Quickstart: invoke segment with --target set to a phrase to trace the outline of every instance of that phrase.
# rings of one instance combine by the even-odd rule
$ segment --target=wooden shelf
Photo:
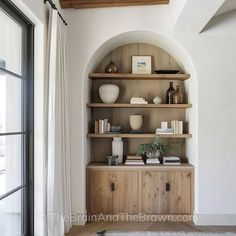
[[[89,76],[90,79],[97,80],[107,80],[105,79],[114,80],[155,80],[179,80],[183,81],[188,79],[190,78],[190,74],[151,74],[147,75],[137,74],[122,74],[120,73],[116,74],[98,73],[90,73]]]
[[[184,109],[191,108],[192,106],[192,104],[141,104],[117,103],[113,104],[97,103],[89,103],[88,102],[87,107],[92,108],[164,108],[171,109],[169,108],[180,109]]]
[[[129,171],[134,169],[137,170],[142,170],[149,171],[153,170],[158,171],[192,171],[194,168],[191,164],[187,163],[183,163],[180,165],[161,165],[163,164],[157,165],[134,165],[130,165],[120,164],[116,166],[109,166],[104,162],[90,162],[87,166],[88,169],[103,170],[115,170],[120,170],[125,171],[125,170]]]
[[[128,133],[114,134],[96,134],[91,133],[87,134],[87,137],[92,138],[111,138],[115,137],[126,138],[155,138],[157,135],[155,134],[132,134]],[[190,138],[193,136],[190,134],[162,134],[157,136],[161,137],[159,138],[170,138],[183,139]]]

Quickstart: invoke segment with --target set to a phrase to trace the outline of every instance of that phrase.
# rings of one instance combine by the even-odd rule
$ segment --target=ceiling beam
[[[60,0],[61,7],[64,8],[71,8],[78,9],[91,8],[110,7],[130,6],[143,5],[154,5],[169,4],[169,0]]]

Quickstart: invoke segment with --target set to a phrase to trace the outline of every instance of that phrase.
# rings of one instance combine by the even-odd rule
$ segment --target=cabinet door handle
[[[115,191],[115,183],[111,183],[111,191]]]
[[[166,190],[167,192],[170,191],[170,183],[166,183]]]

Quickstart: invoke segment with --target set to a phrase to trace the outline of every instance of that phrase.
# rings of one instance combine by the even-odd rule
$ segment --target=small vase
[[[176,90],[173,96],[173,103],[175,104],[179,104],[183,103],[183,94],[180,92],[179,87],[180,86],[176,86]]]
[[[105,68],[105,73],[118,73],[118,66],[113,63],[115,62],[111,61],[110,62]]]
[[[123,164],[123,143],[122,138],[116,137],[114,137],[112,143],[112,155],[115,156],[117,155],[118,156],[117,161],[117,163],[121,164],[122,162]]]
[[[137,131],[141,129],[142,127],[142,115],[131,115],[130,118],[130,125],[133,131]]]
[[[166,93],[166,104],[173,104],[173,96],[175,92],[175,90],[173,86],[173,82],[169,82],[169,87]]]
[[[156,104],[160,104],[162,102],[161,97],[160,99],[157,95],[153,100],[153,103]]]

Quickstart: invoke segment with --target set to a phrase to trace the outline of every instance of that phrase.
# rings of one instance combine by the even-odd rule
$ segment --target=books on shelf
[[[109,122],[108,123],[108,119],[103,119],[105,120],[95,120],[94,125],[94,133],[97,134],[106,134],[104,133],[110,132],[110,128],[111,126]]]
[[[163,157],[163,165],[180,165],[181,163],[181,161],[179,157],[175,156],[167,156]]]
[[[148,103],[145,99],[141,98],[138,98],[132,97],[130,101],[130,104],[148,104]]]
[[[151,165],[160,164],[160,162],[158,158],[152,159],[148,158],[146,161],[146,164],[151,164],[149,165],[153,164]]]
[[[145,164],[141,156],[137,156],[133,155],[135,156],[128,155],[125,162],[125,165],[143,165]]]
[[[174,134],[173,129],[169,128],[165,129],[157,128],[156,130],[156,134]]]
[[[173,133],[176,134],[183,134],[183,121],[182,121],[175,120],[171,121],[171,128],[173,129]]]
[[[168,122],[161,122],[161,128],[157,128],[156,130],[156,134],[183,134],[183,121],[182,121],[175,120],[171,121],[171,128],[168,128]]]

